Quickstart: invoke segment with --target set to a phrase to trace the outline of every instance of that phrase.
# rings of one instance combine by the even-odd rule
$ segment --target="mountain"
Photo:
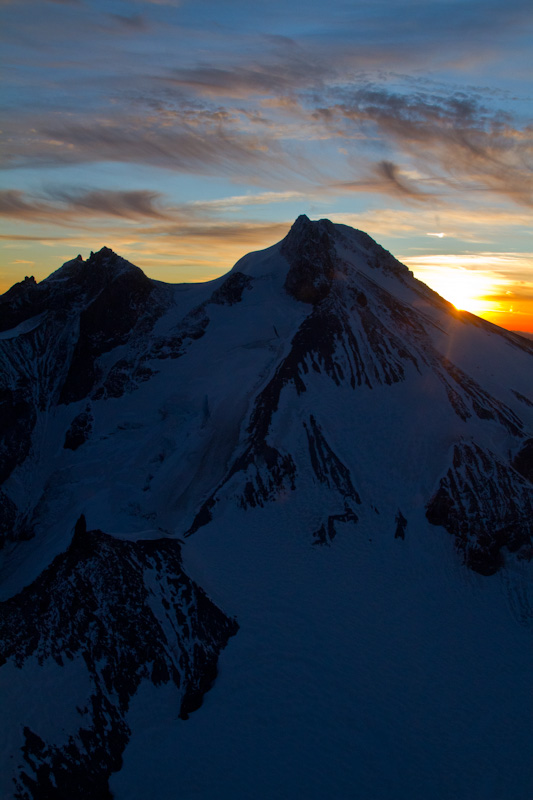
[[[533,343],[455,308],[413,277],[409,270],[362,231],[301,216],[281,243],[242,258],[227,275],[207,284],[170,285],[157,282],[108,249],[69,261],[39,285],[29,277],[0,297],[1,662],[7,714],[2,750],[2,791],[17,798],[331,797],[528,799],[533,795],[530,672],[531,663],[533,520]]]

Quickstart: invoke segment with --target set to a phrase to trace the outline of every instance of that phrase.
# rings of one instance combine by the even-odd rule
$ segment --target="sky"
[[[0,292],[28,274],[40,281],[68,259],[108,246],[154,277],[171,283],[210,280],[228,271],[240,256],[280,241],[298,214],[345,223],[366,231],[448,300],[509,329],[533,332],[533,148],[532,95],[533,9],[530,0],[326,0],[254,2],[235,0],[0,0],[1,75]]]

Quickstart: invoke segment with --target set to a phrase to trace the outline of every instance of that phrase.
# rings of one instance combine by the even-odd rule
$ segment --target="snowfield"
[[[464,312],[458,312],[361,231],[300,216],[282,243],[242,258],[226,276],[206,284],[171,286],[148,280],[139,270],[108,250],[71,261],[40,284],[20,283],[0,300],[0,379],[5,424],[0,423],[0,539],[3,659],[2,792],[20,799],[112,797],[116,800],[331,799],[345,800],[532,800],[533,700],[531,689],[533,606],[533,343]]]

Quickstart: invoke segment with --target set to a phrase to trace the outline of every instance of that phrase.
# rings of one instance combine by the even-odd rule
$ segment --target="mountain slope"
[[[216,675],[216,658],[238,626],[224,615],[182,571],[179,543],[168,540],[124,542],[97,531],[86,532],[83,516],[76,526],[71,545],[65,553],[57,556],[35,582],[1,605],[2,660],[15,665],[23,673],[12,677],[12,690],[17,691],[17,705],[9,709],[22,728],[17,745],[23,754],[15,782],[17,797],[63,797],[90,798],[109,796],[106,783],[110,774],[121,766],[121,755],[131,733],[125,720],[131,699],[144,679],[157,686],[172,682],[176,689],[173,701],[182,719],[197,708]],[[54,699],[59,725],[43,724],[23,693],[28,674],[38,683],[37,673],[49,671],[57,666],[64,668],[68,684],[61,696]],[[60,727],[65,708],[70,712],[70,727]]]
[[[26,738],[19,772],[6,771],[25,797],[41,797],[50,765],[69,762],[68,772],[92,773],[102,751],[115,754],[98,778],[104,788],[125,747],[124,766],[110,782],[115,797],[177,796],[290,797],[352,796],[357,785],[365,798],[458,797],[529,799],[532,779],[525,754],[531,742],[527,700],[528,640],[531,626],[533,347],[527,340],[452,308],[363,232],[300,216],[282,243],[242,258],[228,275],[207,284],[169,286],[154,281],[108,250],[69,262],[40,285],[26,280],[0,298],[1,457],[2,596],[6,613],[4,674],[21,683],[41,680],[52,657],[55,686],[74,652],[68,643],[73,620],[58,600],[43,644],[43,617],[31,615],[22,640],[17,630],[35,595],[58,597],[66,580],[75,594],[69,602],[103,619],[122,653],[123,607],[131,591],[147,632],[128,643],[127,697],[115,692],[98,667],[70,673],[84,698],[101,690],[121,742],[115,747],[88,747],[75,712],[77,689],[64,704],[65,735],[79,766],[75,771],[57,742],[27,725],[39,739]],[[166,598],[168,582],[178,575],[180,587],[199,584],[214,601],[202,601],[195,667],[182,673],[191,633],[179,635],[171,654],[166,624],[147,612],[147,597]],[[186,722],[170,712],[158,660],[170,676],[181,669],[181,687],[209,684],[217,657],[237,623],[241,627],[220,657],[221,673],[203,705]],[[85,549],[101,589],[96,608],[85,592]],[[191,613],[180,589],[169,600],[178,621]],[[97,646],[84,628],[76,631],[82,653]],[[84,514],[90,531],[72,538],[73,524]],[[126,597],[112,583],[127,564]],[[506,763],[513,765],[513,778],[498,778]],[[162,775],[156,790],[142,775]],[[500,686],[497,676],[511,671],[511,684]],[[150,654],[140,641],[154,636]],[[35,654],[48,647],[41,667]],[[99,730],[94,714],[86,730]]]

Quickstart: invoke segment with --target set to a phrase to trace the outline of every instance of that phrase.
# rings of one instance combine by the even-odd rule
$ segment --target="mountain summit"
[[[301,215],[280,243],[242,258],[227,275],[209,283],[172,285],[154,281],[109,249],[68,262],[40,284],[28,278],[0,298],[0,505],[2,657],[7,715],[14,723],[5,738],[1,793],[21,798],[142,798],[207,797],[406,798],[530,798],[532,788],[528,757],[531,745],[528,640],[532,621],[533,491],[533,343],[452,307],[363,231]]]

